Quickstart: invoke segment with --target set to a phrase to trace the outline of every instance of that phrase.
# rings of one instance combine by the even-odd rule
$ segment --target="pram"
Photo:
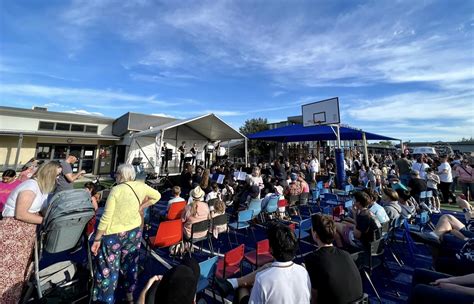
[[[60,192],[53,196],[44,214],[43,222],[37,233],[34,249],[34,270],[23,298],[23,303],[35,303],[39,302],[48,303],[66,303],[88,302],[93,277],[92,260],[89,244],[85,235],[85,227],[88,222],[95,214],[91,201],[90,194],[81,188],[80,190],[69,190]],[[40,270],[39,267],[43,251],[52,254],[70,250],[76,246],[83,235],[87,250],[88,271],[70,260],[59,262]],[[32,294],[36,289],[36,295]]]

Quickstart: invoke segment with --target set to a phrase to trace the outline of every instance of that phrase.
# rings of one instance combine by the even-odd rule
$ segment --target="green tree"
[[[253,118],[245,121],[244,125],[239,128],[240,132],[246,136],[262,131],[269,129],[268,123],[266,118]],[[270,150],[274,145],[269,143],[262,140],[250,140],[248,148],[249,155],[251,159],[255,160],[263,156],[268,156]]]

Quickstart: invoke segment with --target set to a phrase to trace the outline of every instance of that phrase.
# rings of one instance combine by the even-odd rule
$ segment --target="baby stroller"
[[[92,258],[87,237],[83,238],[87,248],[88,271],[70,260],[59,262],[40,270],[39,267],[44,249],[48,253],[53,254],[69,250],[75,247],[85,233],[85,227],[88,222],[95,214],[89,193],[82,190],[71,190],[60,192],[53,196],[47,209],[43,212],[44,216],[43,222],[37,233],[34,249],[34,270],[23,298],[23,303],[68,303],[89,302],[91,286],[93,276],[92,267]],[[36,295],[32,292],[36,291]]]

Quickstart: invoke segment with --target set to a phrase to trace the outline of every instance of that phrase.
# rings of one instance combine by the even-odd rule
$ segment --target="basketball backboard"
[[[329,99],[302,105],[303,126],[306,127],[318,125],[340,124],[340,118],[338,97]]]

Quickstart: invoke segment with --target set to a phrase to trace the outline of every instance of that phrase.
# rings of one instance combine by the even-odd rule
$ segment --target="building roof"
[[[0,115],[17,116],[32,118],[45,119],[55,120],[70,121],[75,121],[90,123],[97,123],[108,124],[112,123],[115,119],[114,118],[92,115],[87,115],[71,113],[48,111],[36,110],[20,108],[0,106]]]
[[[234,129],[214,114],[211,113],[188,119],[178,120],[147,130],[134,134],[133,137],[152,136],[156,136],[157,133],[179,127],[185,125],[190,128],[203,137],[211,141],[220,140],[226,140],[246,138],[245,135]]]
[[[11,136],[18,136],[22,135],[24,136],[47,137],[51,137],[74,138],[85,138],[90,139],[109,140],[118,141],[122,139],[116,136],[102,135],[87,133],[71,132],[49,131],[30,131],[8,130],[0,130],[0,135]]]

